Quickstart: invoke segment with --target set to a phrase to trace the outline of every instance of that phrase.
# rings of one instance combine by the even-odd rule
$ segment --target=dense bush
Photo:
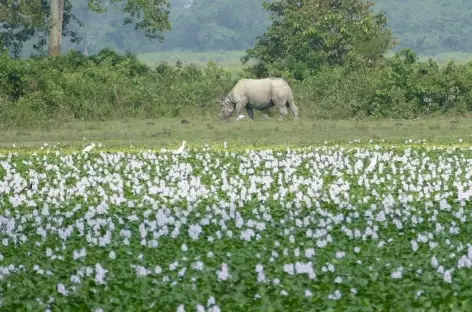
[[[407,118],[414,118],[425,115],[451,113],[463,113],[472,110],[472,62],[465,64],[457,64],[450,62],[446,65],[441,67],[433,61],[419,62],[416,54],[411,49],[403,49],[374,68],[362,66],[350,66],[331,68],[322,71],[306,80],[298,85],[296,94],[302,97],[304,104],[309,106],[304,109],[311,117],[334,118],[370,117]]]
[[[88,58],[74,52],[60,58],[32,58],[28,60],[14,60],[5,55],[0,56],[0,122],[7,126],[32,126],[53,121],[116,119],[126,117],[152,118],[164,116],[195,116],[210,115],[216,118],[218,111],[218,98],[227,93],[239,78],[213,63],[202,69],[194,65],[184,66],[173,66],[163,63],[155,68],[142,64],[132,55],[121,56],[108,49]],[[452,112],[463,113],[472,110],[472,62],[464,65],[451,63],[440,67],[434,61],[419,62],[415,53],[410,50],[403,50],[373,67],[364,65],[362,61],[341,67],[326,68],[301,82],[290,80],[303,119],[330,118],[360,118],[364,117],[415,118],[419,116]],[[279,113],[272,108],[273,116]]]
[[[213,63],[202,69],[193,65],[176,67],[163,63],[155,68],[142,64],[132,55],[121,56],[110,50],[104,50],[97,55],[86,57],[74,51],[65,56],[56,58],[44,57],[32,58],[28,60],[13,60],[5,54],[0,56],[0,120],[5,124],[35,124],[51,120],[65,121],[73,119],[98,120],[126,117],[143,117],[176,116],[192,113],[204,114],[219,108],[216,100],[229,90],[236,78]]]

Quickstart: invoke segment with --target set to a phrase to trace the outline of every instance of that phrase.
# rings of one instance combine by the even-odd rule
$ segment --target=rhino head
[[[221,120],[227,120],[232,114],[234,110],[232,103],[229,98],[228,99],[227,97],[220,101],[220,107],[221,107],[219,116]]]

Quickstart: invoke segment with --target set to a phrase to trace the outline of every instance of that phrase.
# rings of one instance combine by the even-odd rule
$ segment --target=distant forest
[[[170,15],[172,30],[164,33],[165,40],[162,44],[156,40],[147,39],[130,25],[122,26],[122,18],[116,9],[103,14],[87,12],[84,5],[74,5],[72,11],[77,18],[85,23],[85,27],[79,27],[77,23],[71,27],[76,29],[83,39],[80,43],[72,43],[65,38],[62,50],[67,51],[73,48],[93,54],[106,47],[122,52],[129,50],[136,53],[165,51],[172,50],[205,51],[223,50],[227,51],[244,50],[253,46],[258,36],[264,33],[271,23],[269,16],[262,6],[262,0],[171,0]],[[400,43],[394,49],[411,48],[420,54],[433,55],[446,52],[472,52],[472,42],[470,35],[472,31],[470,20],[472,13],[472,2],[468,0],[377,0],[373,11],[385,11],[389,20],[388,25]],[[29,55],[32,51],[32,42],[25,46],[23,55]],[[74,4],[86,1],[74,0]]]

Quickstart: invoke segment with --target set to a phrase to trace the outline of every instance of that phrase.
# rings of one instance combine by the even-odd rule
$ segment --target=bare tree
[[[60,55],[61,51],[62,33],[63,20],[64,8],[64,0],[51,0],[50,5],[50,18],[51,22],[50,27],[49,41],[48,54],[50,56],[56,56]]]

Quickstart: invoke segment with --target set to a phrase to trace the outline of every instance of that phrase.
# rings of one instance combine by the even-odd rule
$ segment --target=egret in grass
[[[240,120],[246,117],[243,115],[239,115],[236,120]]]
[[[96,145],[92,142],[90,145],[86,146],[83,150],[84,153],[88,152],[94,148],[95,146]]]
[[[181,146],[176,150],[175,149],[174,154],[180,154],[184,151],[185,147],[186,141],[183,141]]]

